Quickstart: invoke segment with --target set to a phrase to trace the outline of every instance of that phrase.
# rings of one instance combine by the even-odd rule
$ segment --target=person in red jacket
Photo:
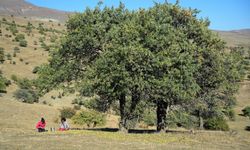
[[[45,129],[46,123],[44,118],[41,118],[41,122],[40,120],[36,125],[36,129],[39,131],[37,132],[45,132]]]

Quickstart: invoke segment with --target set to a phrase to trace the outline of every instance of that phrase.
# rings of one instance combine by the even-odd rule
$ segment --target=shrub
[[[12,57],[10,53],[9,53],[6,55],[7,59],[8,60],[12,60]]]
[[[16,53],[14,51],[13,56],[14,57],[16,57]]]
[[[72,117],[73,122],[76,124],[83,125],[87,125],[88,127],[92,126],[93,127],[105,125],[106,121],[106,116],[103,114],[96,111],[91,110],[87,111],[85,110],[81,112]]]
[[[0,93],[7,93],[6,88],[7,85],[8,87],[11,83],[11,81],[6,78],[2,75],[2,71],[0,69]]]
[[[23,47],[27,47],[27,41],[26,40],[22,40],[19,42],[19,46]]]
[[[224,113],[231,121],[235,121],[235,113],[233,109],[228,109],[224,111]]]
[[[63,117],[66,118],[72,118],[76,113],[75,109],[68,107],[66,107],[60,110],[60,117],[63,118]]]
[[[20,53],[20,51],[19,47],[14,47],[13,51],[14,50],[15,51],[13,52]]]
[[[43,42],[42,41],[41,46],[45,51],[49,51],[50,49],[50,47]]]
[[[245,107],[242,111],[243,113],[243,116],[249,117],[250,119],[250,106]]]
[[[16,65],[16,62],[14,61],[11,63],[14,65]]]
[[[37,41],[33,41],[33,44],[36,45],[38,44]]]
[[[25,103],[31,103],[31,104],[35,102],[38,102],[38,96],[36,92],[32,90],[28,89],[21,89],[17,90],[14,94],[14,97],[19,100]]]
[[[0,47],[0,63],[4,63],[5,59],[4,50],[4,48]]]
[[[23,59],[22,58],[18,59],[22,62],[23,62]]]
[[[225,119],[221,117],[216,117],[218,118],[213,117],[215,118],[210,118],[206,120],[204,124],[204,128],[210,130],[217,130],[228,131],[229,129],[229,127]]]
[[[18,81],[18,79],[16,75],[12,74],[11,77],[12,80],[16,82]]]
[[[2,21],[5,22],[7,21],[6,18],[2,18]]]
[[[23,40],[25,40],[25,38],[24,34],[18,34],[17,36],[16,34],[15,41],[19,42]]]
[[[32,81],[26,78],[22,79],[18,79],[17,82],[18,86],[22,89],[31,89],[32,87],[32,83],[33,85]]]

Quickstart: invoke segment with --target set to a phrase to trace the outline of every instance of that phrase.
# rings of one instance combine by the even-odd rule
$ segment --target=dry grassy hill
[[[70,12],[68,12],[57,10],[41,7],[36,6],[24,0],[1,0],[0,3],[0,14],[11,15],[17,16],[28,17],[35,19],[40,19],[49,20],[49,19],[62,22],[65,22],[70,14],[73,14]]]
[[[41,134],[34,133],[34,125],[41,116],[45,116],[48,123],[48,127],[57,127],[58,123],[59,109],[65,106],[72,106],[71,102],[76,97],[73,95],[68,95],[62,98],[58,98],[59,91],[53,91],[40,98],[40,104],[27,104],[16,101],[13,97],[13,93],[18,87],[12,80],[12,84],[7,89],[7,93],[0,97],[0,149],[84,149],[160,149],[164,149],[168,148],[173,149],[249,149],[250,143],[250,133],[244,130],[245,126],[250,126],[250,120],[239,115],[236,116],[236,121],[228,123],[232,131],[226,132],[198,131],[194,134],[186,133],[150,134],[125,134],[108,132],[92,131],[71,131],[66,133],[52,132]],[[44,42],[47,45],[56,44],[66,28],[57,22],[36,20],[30,18],[5,16],[0,16],[2,37],[0,35],[0,47],[4,48],[6,54],[11,54],[12,60],[6,60],[4,64],[0,64],[0,70],[2,70],[4,76],[10,79],[12,75],[22,78],[26,77],[30,79],[36,78],[36,74],[31,73],[34,67],[47,62],[48,57],[48,52],[41,45],[38,39],[45,38]],[[250,33],[238,31],[236,32],[218,32],[227,41],[229,46],[234,46],[240,44],[245,45],[249,45],[249,41]],[[250,104],[250,81],[246,81],[242,83],[239,93],[237,96],[238,103],[235,109],[237,114],[240,114],[242,109],[246,106]],[[18,33],[24,34],[28,43],[28,47],[21,47],[18,42],[13,41],[15,37],[7,28],[14,20],[17,25]],[[42,23],[44,28],[49,29],[56,29],[57,32],[47,31],[46,35],[40,34],[38,29],[33,28],[29,36],[25,28],[29,22],[36,28]],[[118,117],[109,115],[106,127],[117,127]],[[20,48],[20,52],[13,57],[15,46]],[[51,36],[57,36],[56,41],[51,43]],[[47,102],[47,105],[42,104],[43,100]],[[33,44],[35,40],[38,44]],[[4,17],[7,21],[3,21]],[[52,96],[56,97],[54,100]],[[72,124],[73,127],[77,127]]]

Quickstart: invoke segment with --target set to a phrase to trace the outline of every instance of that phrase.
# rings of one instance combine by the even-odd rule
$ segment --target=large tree
[[[142,101],[149,101],[155,103],[157,108],[156,112],[157,116],[157,130],[164,130],[166,127],[166,119],[170,106],[175,105],[182,106],[186,104],[193,104],[194,111],[198,111],[198,116],[203,117],[207,114],[208,107],[217,108],[217,103],[226,102],[229,104],[237,88],[233,85],[238,77],[238,73],[237,66],[233,65],[235,59],[230,59],[230,57],[224,53],[224,42],[216,35],[208,29],[209,21],[205,19],[197,19],[198,10],[186,9],[181,8],[178,4],[173,5],[166,3],[162,4],[157,4],[153,7],[148,9],[140,9],[136,11],[128,11],[122,3],[118,8],[110,8],[106,7],[102,9],[98,6],[92,10],[87,8],[83,13],[77,14],[70,18],[67,24],[67,33],[59,47],[51,53],[51,58],[48,64],[40,68],[38,82],[42,93],[46,92],[59,85],[72,85],[84,95],[91,95],[95,94],[99,95],[101,99],[109,104],[118,101],[121,119],[120,125],[120,129],[128,130],[128,121],[133,119],[139,103]]]

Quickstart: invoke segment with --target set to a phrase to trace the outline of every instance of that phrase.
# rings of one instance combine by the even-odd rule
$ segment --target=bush
[[[210,118],[206,120],[204,124],[204,128],[210,130],[217,130],[228,131],[229,129],[229,127],[225,119],[221,117],[217,117],[219,118]]]
[[[0,63],[4,63],[5,59],[4,50],[4,48],[0,47]]]
[[[17,82],[18,86],[22,89],[31,89],[33,84],[32,81],[26,78],[22,79],[18,79]]]
[[[19,42],[19,46],[23,47],[27,47],[27,41],[26,40],[22,40]]]
[[[15,51],[13,52],[20,53],[20,51],[19,47],[14,47],[13,51],[14,50]]]
[[[9,53],[6,55],[7,59],[8,60],[12,60],[12,57],[10,53]]]
[[[244,116],[249,117],[250,119],[250,106],[245,107],[242,111]]]
[[[20,100],[25,103],[31,103],[31,104],[35,102],[38,102],[39,97],[38,96],[36,92],[32,90],[28,89],[20,89],[18,90],[14,93],[14,97],[19,100]]]
[[[60,110],[60,117],[63,118],[63,117],[66,118],[72,118],[76,113],[75,109],[68,107],[66,107]]]
[[[89,127],[93,127],[105,125],[106,121],[106,116],[103,114],[96,111],[92,111],[88,110],[90,111],[83,111],[78,114],[76,114],[76,115],[72,117],[73,122],[76,124],[83,125],[87,125]]]
[[[25,40],[25,38],[24,34],[19,34],[15,37],[15,41],[19,42],[23,40]]]
[[[16,82],[18,81],[18,79],[16,75],[11,75],[11,79]]]

